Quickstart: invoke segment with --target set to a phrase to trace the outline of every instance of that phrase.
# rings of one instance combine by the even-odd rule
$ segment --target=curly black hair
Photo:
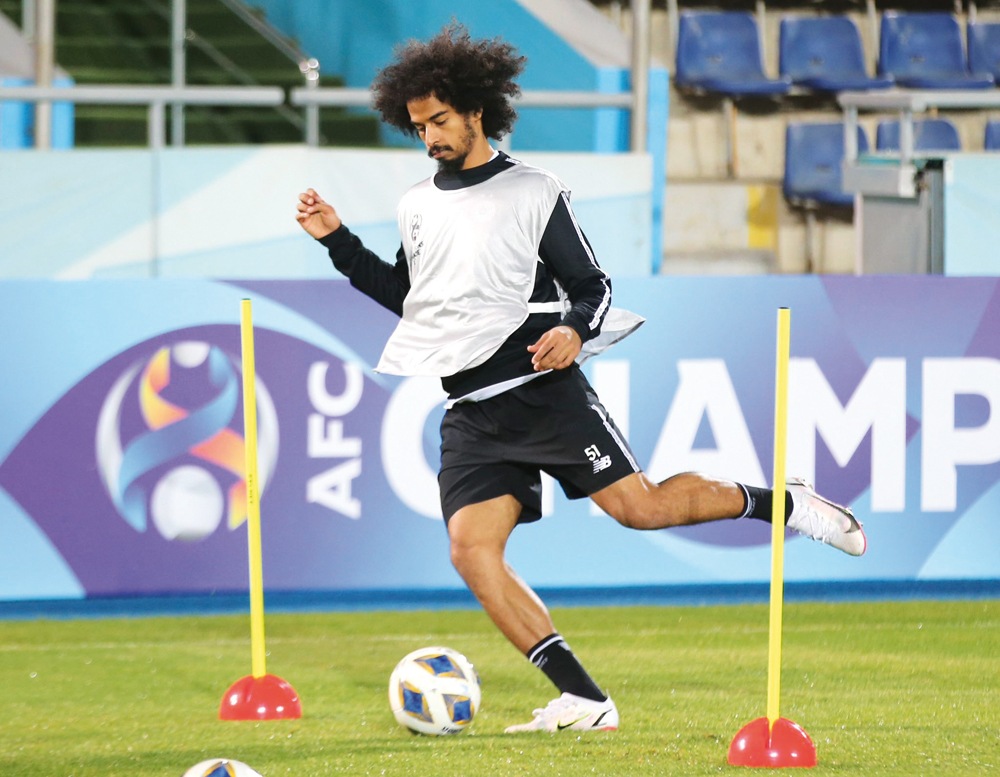
[[[463,115],[482,110],[482,127],[486,137],[499,139],[512,130],[518,115],[508,100],[520,94],[520,89],[514,80],[524,69],[526,57],[517,55],[515,47],[499,38],[474,40],[463,25],[453,22],[427,42],[412,40],[396,51],[396,61],[379,72],[371,86],[375,94],[374,106],[385,122],[411,136],[416,135],[407,107],[408,102],[433,95]]]

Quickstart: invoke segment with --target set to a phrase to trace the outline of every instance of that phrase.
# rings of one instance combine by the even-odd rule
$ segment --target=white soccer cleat
[[[793,508],[787,523],[788,527],[814,540],[823,542],[854,556],[861,556],[866,552],[867,541],[861,524],[854,516],[850,509],[829,501],[816,493],[812,486],[801,479],[789,479],[786,486],[792,497]]]
[[[618,729],[619,717],[616,706],[610,697],[602,703],[565,692],[559,697],[553,700],[544,708],[533,710],[534,719],[525,724],[513,725],[505,729],[505,733],[514,733],[534,731],[556,732],[565,730],[584,731],[613,731]]]

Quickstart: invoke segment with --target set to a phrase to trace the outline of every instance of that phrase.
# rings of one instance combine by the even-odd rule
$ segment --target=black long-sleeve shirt
[[[610,304],[611,288],[610,278],[598,265],[588,242],[576,221],[565,191],[556,202],[540,242],[533,289],[529,303],[558,302],[560,286],[572,305],[567,313],[531,313],[486,362],[443,378],[442,385],[452,399],[516,378],[533,374],[532,354],[526,349],[554,326],[571,326],[585,342],[597,336]],[[389,264],[364,247],[359,238],[344,225],[319,241],[327,248],[334,266],[348,278],[353,286],[398,315],[402,315],[404,299],[410,287],[408,262],[401,246],[397,253],[395,264]],[[518,163],[501,152],[489,162],[476,168],[455,173],[437,173],[433,184],[444,190],[474,186]]]

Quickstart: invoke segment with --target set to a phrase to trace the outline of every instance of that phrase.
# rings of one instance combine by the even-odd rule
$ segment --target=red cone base
[[[731,743],[728,754],[728,764],[738,766],[780,768],[795,767],[813,767],[817,765],[817,759],[815,746],[807,733],[797,724],[785,718],[778,718],[770,732],[768,717],[763,717],[752,721],[741,729]]]
[[[267,674],[260,677],[246,676],[235,682],[226,692],[220,705],[219,716],[220,720],[269,720],[302,718],[301,702],[294,688],[284,680],[272,674]]]

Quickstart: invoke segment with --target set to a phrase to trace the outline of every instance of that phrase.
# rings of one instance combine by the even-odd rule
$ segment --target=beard
[[[452,174],[456,173],[462,170],[466,159],[468,155],[468,151],[451,158],[441,158],[436,160],[438,164],[438,171],[443,173]],[[441,147],[446,149],[449,147]]]
[[[447,151],[456,152],[454,157],[448,158],[443,157],[436,160],[439,172],[453,174],[462,170],[476,138],[476,132],[467,118],[465,124],[465,133],[457,150],[451,146],[441,145],[432,146],[428,151],[428,156],[433,157],[434,152]]]

